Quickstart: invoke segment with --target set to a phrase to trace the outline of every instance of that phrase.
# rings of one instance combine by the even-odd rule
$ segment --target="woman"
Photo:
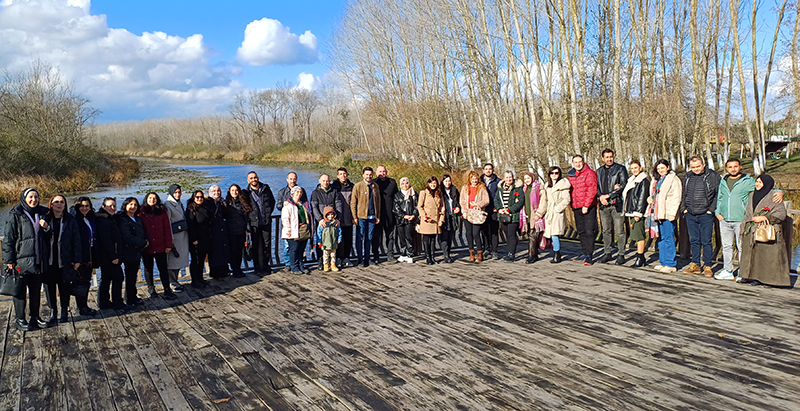
[[[656,163],[654,171],[655,180],[651,184],[651,194],[647,201],[652,207],[651,213],[657,224],[659,235],[658,245],[659,255],[659,264],[654,269],[663,273],[672,273],[676,271],[676,242],[675,237],[676,221],[682,198],[682,183],[671,168],[669,161],[662,159]]]
[[[483,210],[490,203],[490,197],[485,185],[476,171],[472,170],[467,173],[467,184],[462,187],[460,194],[459,203],[462,210],[465,214],[464,222],[469,250],[470,255],[469,260],[479,262],[483,260],[483,248],[481,238],[481,224],[469,220],[467,213],[471,210]]]
[[[647,200],[651,183],[647,173],[643,173],[641,163],[637,160],[632,160],[630,166],[631,178],[629,178],[623,192],[623,206],[624,216],[628,218],[628,224],[630,229],[629,240],[636,241],[637,249],[637,254],[632,267],[637,268],[643,267],[647,264],[644,256],[646,239],[645,230],[645,214],[647,210],[648,204]]]
[[[211,278],[219,280],[223,279],[228,276],[229,250],[226,217],[227,212],[224,198],[222,197],[220,187],[214,183],[209,189],[209,198],[204,203],[209,210],[211,217],[210,223],[211,245],[209,249],[208,260],[210,274]]]
[[[172,251],[173,246],[171,225],[168,218],[167,211],[160,198],[155,192],[150,192],[145,196],[144,203],[139,214],[147,236],[148,245],[142,251],[142,255],[145,272],[145,278],[150,298],[154,298],[158,296],[155,290],[154,281],[154,262],[158,269],[165,299],[173,299],[177,298],[170,287],[167,260],[167,254]]]
[[[29,331],[48,326],[46,322],[39,317],[40,299],[40,293],[42,282],[42,274],[46,267],[47,247],[45,232],[51,227],[44,219],[48,209],[39,205],[39,192],[33,188],[27,188],[20,194],[20,203],[9,211],[4,228],[4,238],[2,242],[3,261],[7,269],[15,271],[20,277],[17,288],[17,294],[13,296],[13,302],[15,314],[15,328],[22,331]],[[25,303],[27,292],[29,295],[30,323],[25,320]]]
[[[563,260],[560,250],[560,236],[564,236],[567,225],[566,209],[570,206],[571,198],[571,185],[567,177],[565,179],[561,168],[557,166],[552,166],[548,172],[548,180],[545,189],[545,194],[547,198],[545,221],[544,237],[551,239],[554,253],[550,263],[559,263]]]
[[[396,228],[400,254],[398,258],[399,262],[413,263],[414,247],[414,239],[415,227],[419,222],[417,206],[418,198],[417,194],[411,186],[410,181],[407,177],[400,178],[400,190],[394,196],[392,210],[396,218],[397,222]]]
[[[232,184],[229,188],[226,198],[226,202],[228,215],[226,220],[230,251],[230,256],[229,260],[231,269],[234,277],[244,277],[245,275],[241,268],[247,235],[258,225],[258,215],[253,210],[248,192],[241,190],[240,186],[236,184]]]
[[[504,178],[497,191],[494,200],[494,206],[497,210],[497,217],[502,229],[506,236],[507,246],[507,254],[503,260],[506,262],[513,262],[515,257],[518,240],[519,218],[520,211],[524,206],[524,193],[520,184],[515,183],[515,179],[512,171],[507,170],[504,174]]]
[[[97,226],[95,214],[91,200],[87,197],[83,196],[77,198],[73,205],[71,212],[75,217],[75,221],[80,243],[80,259],[75,261],[80,263],[76,270],[64,270],[65,279],[73,275],[69,289],[70,293],[75,296],[77,306],[81,315],[95,315],[96,311],[88,307],[88,296],[93,270],[95,268],[97,244]],[[101,285],[105,281],[105,292],[112,279],[101,277]],[[114,301],[121,304],[121,295],[115,296]],[[66,320],[65,312],[62,312],[62,322]],[[61,244],[69,237],[64,236]],[[116,308],[123,308],[119,304]],[[67,307],[69,297],[67,295]],[[69,227],[69,223],[64,226]]]
[[[441,226],[444,222],[444,204],[441,191],[439,188],[438,180],[435,176],[431,176],[426,183],[427,187],[420,193],[417,207],[420,219],[419,232],[423,238],[423,247],[427,257],[426,264],[431,265],[436,263],[433,256],[435,249],[435,241],[436,237],[441,231]]]
[[[303,196],[303,191],[301,187],[295,185],[290,192],[290,197],[284,204],[281,214],[281,237],[287,241],[289,248],[289,266],[292,272],[296,274],[310,274],[310,271],[303,266],[303,256],[307,242],[311,237],[311,233],[310,229],[311,221],[310,214],[306,206],[301,200]]]
[[[134,197],[128,197],[122,202],[121,209],[116,215],[116,219],[120,232],[121,239],[119,255],[124,268],[126,302],[128,306],[141,305],[142,301],[137,294],[137,282],[143,250],[148,246],[148,241],[144,226],[139,214],[140,208],[139,201]]]
[[[174,292],[183,292],[183,286],[177,281],[180,275],[180,271],[187,268],[190,263],[189,255],[188,224],[185,219],[185,210],[183,205],[180,201],[182,194],[181,186],[174,184],[168,188],[168,196],[165,205],[171,227],[173,246],[173,251],[167,254],[167,263],[169,274],[169,281]]]
[[[453,240],[456,236],[460,226],[460,218],[461,210],[459,202],[460,196],[459,192],[456,187],[452,184],[452,179],[450,175],[444,174],[441,181],[442,195],[445,211],[444,222],[441,227],[441,233],[439,237],[439,242],[444,258],[444,263],[452,263],[455,261],[450,257]]]
[[[191,285],[196,288],[203,288],[207,285],[204,279],[204,268],[206,259],[211,246],[211,223],[213,216],[211,208],[206,205],[205,195],[202,190],[197,190],[193,194],[191,199],[187,200],[186,212],[185,216],[188,224],[188,238],[190,247],[191,261],[190,265]]]
[[[522,233],[527,233],[529,241],[528,251],[527,264],[531,264],[538,260],[539,245],[544,228],[544,217],[546,214],[548,199],[546,191],[541,189],[541,185],[532,172],[525,172],[523,176],[523,188],[524,206],[519,214],[519,227]]]
[[[82,256],[82,246],[90,248],[91,244],[82,244],[81,237],[74,217],[65,211],[66,207],[66,198],[60,194],[52,197],[48,205],[49,211],[45,218],[50,227],[45,235],[49,253],[45,264],[46,270],[43,276],[44,287],[47,303],[51,310],[51,314],[47,322],[49,327],[58,324],[58,304],[60,299],[61,313],[60,322],[67,322],[72,283],[79,277],[76,272],[84,260]],[[83,306],[86,309],[86,300],[84,295]],[[81,308],[80,299],[76,298],[78,302],[78,307]],[[83,308],[80,313],[84,315]],[[56,288],[58,288],[59,300]]]
[[[770,175],[763,174],[756,179],[755,187],[756,191],[750,194],[749,202],[745,210],[745,217],[740,228],[742,243],[739,271],[739,277],[745,282],[783,287],[791,287],[791,281],[788,254],[782,231],[782,223],[787,215],[784,203],[774,203],[772,197],[775,192],[774,187],[774,180]],[[757,242],[755,236],[755,232],[760,224],[770,224],[775,232],[775,240],[767,242]]]

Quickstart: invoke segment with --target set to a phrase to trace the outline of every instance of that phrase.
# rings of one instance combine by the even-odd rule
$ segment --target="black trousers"
[[[271,269],[271,250],[272,228],[271,219],[268,224],[261,225],[251,234],[253,261],[254,267],[256,271],[260,271],[269,272]]]
[[[481,232],[483,225],[472,224],[464,218],[464,226],[466,233],[466,237],[469,250],[478,251],[482,250],[482,245]]]
[[[591,258],[594,252],[594,242],[597,236],[598,229],[597,216],[597,206],[591,206],[586,214],[583,214],[581,208],[573,209],[576,226],[580,241],[583,255]]]
[[[336,254],[337,258],[342,259],[348,259],[352,253],[353,245],[353,225],[346,226],[341,224],[342,242],[338,246]]]
[[[122,288],[124,276],[122,267],[118,264],[109,263],[100,266],[101,277],[98,289],[98,305],[102,307],[109,305],[113,301],[114,304],[118,304],[123,302],[122,295]],[[111,290],[111,297],[109,300],[109,286]]]
[[[483,242],[484,252],[496,254],[497,253],[499,237],[499,222],[495,220],[489,215],[486,220],[482,226],[482,231],[484,243]]]
[[[33,274],[29,273],[21,276],[20,281],[19,293],[13,297],[13,302],[15,314],[17,320],[25,319],[25,308],[26,294],[29,299],[29,310],[30,318],[34,321],[39,317],[40,311],[40,293],[42,285],[42,278],[41,274]]]
[[[383,220],[375,226],[372,242],[372,255],[375,260],[380,255],[379,250],[385,238],[386,242],[386,246],[385,250],[386,254],[389,258],[394,258],[396,248],[395,233],[395,225]]]
[[[229,247],[230,255],[229,262],[233,275],[243,275],[242,267],[243,254],[245,246],[246,232],[241,234],[229,234]]]
[[[512,256],[516,254],[518,239],[517,233],[519,229],[519,222],[511,222],[509,223],[501,223],[502,229],[506,236],[507,246],[507,253],[510,253]]]
[[[143,254],[142,257],[145,270],[144,274],[148,289],[151,294],[155,292],[154,279],[154,262],[158,269],[161,282],[164,289],[164,293],[167,294],[172,293],[169,281],[169,277],[167,269],[167,260],[166,253],[149,254]]]
[[[137,279],[140,267],[140,259],[135,261],[127,261],[123,262],[124,266],[125,289],[126,303],[131,306],[138,298],[137,295]]]
[[[422,237],[423,247],[428,261],[433,261],[433,255],[435,251],[436,235],[434,234],[423,234]]]
[[[399,256],[412,257],[414,256],[414,242],[415,224],[407,223],[409,224],[397,225],[396,228],[396,234],[399,246]]]
[[[450,255],[453,241],[457,233],[453,230],[448,230],[443,228],[439,237],[439,246],[442,251],[445,258],[448,258]]]
[[[189,270],[192,284],[196,285],[200,283],[204,280],[204,273],[205,263],[208,253],[205,246],[201,244],[195,245],[191,243],[189,247],[191,260]]]

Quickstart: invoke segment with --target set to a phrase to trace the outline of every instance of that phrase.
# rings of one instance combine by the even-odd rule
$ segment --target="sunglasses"
[[[65,202],[61,200],[56,200],[51,202],[53,203],[51,204],[64,204]]]
[[[195,199],[202,198],[204,198],[204,196],[200,195],[196,196],[194,196]]]

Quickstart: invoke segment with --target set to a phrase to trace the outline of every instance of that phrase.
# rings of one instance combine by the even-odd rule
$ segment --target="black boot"
[[[607,263],[611,261],[613,259],[611,254],[604,254],[600,262],[603,263]]]
[[[646,261],[644,255],[645,254],[637,254],[635,260],[634,264],[631,266],[634,268],[640,268],[645,266],[646,265]]]
[[[615,265],[622,266],[620,265],[624,265],[625,261],[625,258],[623,254],[621,253],[620,253],[617,258]]]
[[[555,251],[552,260],[549,262],[554,263],[559,263],[562,261],[562,257],[560,251]]]

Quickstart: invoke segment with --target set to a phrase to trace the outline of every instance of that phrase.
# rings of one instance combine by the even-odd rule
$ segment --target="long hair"
[[[239,195],[238,200],[242,206],[242,211],[246,214],[252,212],[252,206],[251,206],[249,193],[241,189],[239,185],[234,183],[228,189],[226,197],[226,201],[229,206],[233,206],[234,199],[230,193],[231,188],[235,187],[239,190]]]
[[[205,194],[203,190],[196,190],[188,200],[187,198],[186,207],[187,209],[193,211],[199,206],[194,200],[198,193],[202,196],[205,202]]]
[[[86,217],[90,219],[94,218],[94,214],[95,212],[90,198],[85,196],[81,196],[76,199],[73,204],[72,208],[74,211],[74,215],[80,219],[85,217],[83,215],[80,211],[80,207],[82,202],[88,202],[90,209],[86,216]]]
[[[426,183],[426,187],[425,187],[428,191],[429,193],[435,197],[441,197],[442,195],[440,188],[440,185],[438,179],[434,176],[430,176]],[[431,190],[429,186],[430,182],[436,182],[437,187],[435,189]]]
[[[140,206],[141,212],[154,215],[159,215],[167,211],[166,209],[157,193],[151,191],[146,194]],[[155,196],[156,200],[156,204],[152,206],[147,205],[147,200],[151,195]]]
[[[122,203],[120,212],[121,211],[127,214],[127,206],[132,203],[136,203],[137,209],[135,215],[139,213],[141,207],[139,201],[134,197],[127,197]]]
[[[551,188],[562,179],[564,178],[563,172],[561,168],[557,166],[553,166],[549,168],[548,172],[547,183],[547,187]],[[558,171],[558,177],[555,183],[553,181],[550,175],[553,171]]]
[[[480,176],[480,174],[473,170],[469,170],[466,176],[466,180],[465,184],[466,188],[471,186],[471,181],[473,176],[476,177],[478,182],[477,187],[478,187],[485,186]]]
[[[669,161],[665,159],[660,159],[655,163],[653,167],[652,172],[654,179],[654,181],[657,181],[661,179],[661,175],[658,173],[657,168],[660,165],[664,165],[668,168],[668,172],[672,170],[671,165]]]

